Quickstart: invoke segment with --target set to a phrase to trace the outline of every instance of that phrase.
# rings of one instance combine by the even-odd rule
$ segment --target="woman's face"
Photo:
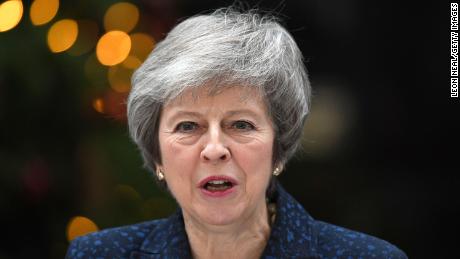
[[[265,209],[265,192],[268,185],[272,170],[272,150],[274,138],[274,131],[263,100],[259,93],[256,89],[237,87],[228,88],[215,95],[208,95],[208,89],[204,87],[194,92],[189,91],[180,97],[164,106],[160,120],[159,133],[159,138],[162,163],[160,167],[164,173],[167,184],[171,192],[180,205],[185,216],[203,223],[214,225],[225,225],[243,221]]]

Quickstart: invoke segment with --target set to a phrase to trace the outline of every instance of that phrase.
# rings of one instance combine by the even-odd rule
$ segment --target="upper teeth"
[[[214,184],[223,184],[227,181],[221,180],[211,180],[213,181],[209,181],[209,183]]]

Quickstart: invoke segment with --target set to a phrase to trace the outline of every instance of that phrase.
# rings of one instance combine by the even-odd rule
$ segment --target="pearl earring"
[[[278,167],[276,167],[273,172],[274,177],[275,176],[277,176],[281,173],[281,169]]]
[[[164,179],[164,175],[163,171],[159,168],[158,168],[156,173],[159,181],[162,181]]]

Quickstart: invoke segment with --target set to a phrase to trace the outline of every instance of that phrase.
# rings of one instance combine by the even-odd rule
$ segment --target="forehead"
[[[222,102],[232,105],[251,104],[257,103],[264,110],[266,110],[264,99],[259,89],[255,87],[239,86],[229,86],[216,88],[216,87],[203,86],[189,89],[177,97],[165,104],[165,107],[186,106],[201,104],[209,104],[218,103],[222,104]]]

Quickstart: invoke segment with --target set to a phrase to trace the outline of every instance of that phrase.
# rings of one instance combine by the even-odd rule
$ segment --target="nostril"
[[[219,158],[219,160],[224,161],[226,161],[227,160],[229,156],[225,154],[223,156],[222,154]],[[204,160],[209,161],[214,160],[209,157],[205,155],[203,157]]]
[[[211,162],[217,162],[219,161],[224,162],[230,159],[231,155],[230,150],[226,147],[222,145],[206,145],[200,154],[202,161]]]

